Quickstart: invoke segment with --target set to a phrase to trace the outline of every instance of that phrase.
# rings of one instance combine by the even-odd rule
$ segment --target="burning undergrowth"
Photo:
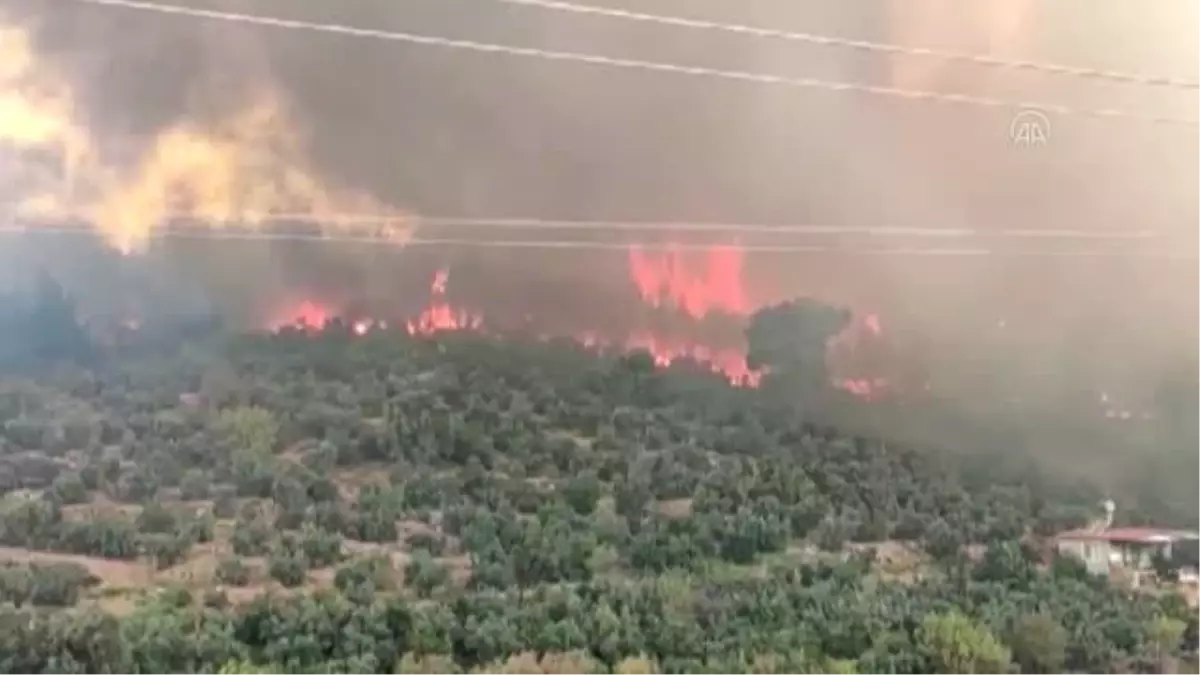
[[[736,386],[758,386],[764,371],[750,366],[747,359],[746,328],[751,316],[765,304],[754,300],[743,277],[744,252],[735,246],[716,246],[696,254],[675,248],[651,251],[631,246],[626,261],[628,288],[623,302],[629,309],[620,320],[613,320],[619,313],[596,305],[606,299],[580,294],[574,304],[590,305],[594,311],[555,311],[563,304],[536,297],[512,298],[491,305],[480,298],[487,293],[472,293],[469,271],[459,293],[452,293],[451,267],[440,267],[433,272],[423,304],[415,310],[396,306],[370,311],[351,302],[293,295],[268,311],[257,328],[271,330],[291,328],[317,332],[337,320],[359,333],[402,326],[412,336],[430,336],[451,331],[468,331],[517,334],[538,338],[570,337],[598,351],[646,351],[664,368],[680,361],[690,361],[721,374]],[[867,373],[858,357],[884,338],[880,320],[875,313],[856,314],[826,346],[828,365],[836,386],[864,399],[884,396],[890,384],[881,373]]]

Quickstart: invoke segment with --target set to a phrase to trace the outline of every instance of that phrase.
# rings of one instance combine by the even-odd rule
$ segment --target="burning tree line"
[[[649,333],[632,336],[619,343],[590,333],[576,336],[582,345],[604,352],[614,348],[634,352],[646,352],[656,367],[667,367],[681,362],[722,375],[736,386],[758,386],[764,373],[773,373],[775,382],[787,382],[792,394],[820,392],[832,382],[854,393],[861,393],[831,378],[828,365],[830,348],[851,324],[853,316],[850,311],[803,298],[769,306],[751,314],[745,330],[746,351],[720,350],[694,346],[672,348]],[[102,327],[80,319],[76,301],[51,274],[41,272],[32,287],[0,296],[0,368],[11,371],[29,369],[63,362],[90,363],[121,350],[122,342]],[[430,302],[420,315],[403,322],[404,333],[417,338],[458,330],[483,331],[483,315],[453,307],[444,300],[447,277],[443,269],[435,278]],[[289,308],[291,320],[271,322],[271,331],[342,331],[359,336],[374,330],[389,330],[387,321],[337,316],[329,309],[307,301]],[[215,332],[221,323],[216,317],[197,317],[143,337],[142,346]],[[126,321],[118,328],[127,335],[137,335],[141,330],[140,321]]]

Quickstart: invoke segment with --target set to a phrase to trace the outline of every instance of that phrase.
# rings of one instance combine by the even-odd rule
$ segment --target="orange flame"
[[[744,251],[728,246],[714,246],[705,253],[703,263],[698,271],[678,248],[669,248],[666,252],[654,254],[635,246],[629,251],[629,267],[631,276],[643,301],[654,308],[669,305],[679,308],[693,318],[700,319],[712,312],[717,311],[736,316],[746,316],[752,311],[745,294],[742,281]]]
[[[483,324],[483,317],[477,313],[455,308],[447,302],[445,298],[449,275],[448,269],[440,269],[435,275],[430,291],[431,299],[426,309],[417,318],[407,321],[407,329],[410,335],[429,335],[439,332],[459,330],[479,330]]]
[[[746,297],[741,275],[743,251],[730,246],[708,251],[699,269],[690,266],[678,250],[668,250],[664,255],[650,255],[638,249],[631,249],[629,257],[629,269],[631,280],[643,301],[652,307],[676,310],[697,321],[715,312],[745,319],[753,310]],[[645,351],[663,369],[686,359],[720,374],[735,386],[756,387],[764,374],[747,366],[746,345],[716,346],[692,339],[666,336],[642,329],[618,338],[594,330],[577,333],[573,338],[585,346],[600,350]],[[442,332],[482,330],[485,322],[482,313],[454,306],[447,297],[450,270],[443,268],[434,273],[426,308],[406,322],[407,333],[416,336],[427,336]],[[830,340],[827,348],[832,370],[845,372],[844,363],[853,362],[856,351],[882,335],[882,325],[877,315],[867,314],[856,320],[841,333]],[[272,326],[276,328],[290,324],[317,330],[328,324],[335,312],[327,306],[309,300],[284,309]],[[834,378],[832,385],[861,398],[875,400],[888,394],[889,384],[885,378],[866,374],[850,377],[843,374]],[[360,335],[385,324],[371,319],[360,319],[351,324],[351,331]]]
[[[285,328],[297,328],[316,331],[322,330],[333,318],[335,311],[330,307],[311,300],[303,300],[295,304],[287,305],[273,314],[273,318],[267,320],[267,325],[270,330],[275,331]]]
[[[128,162],[108,161],[128,153],[127,143],[100,137],[84,122],[71,82],[57,69],[37,56],[28,29],[7,24],[0,16],[0,172],[5,201],[16,201],[19,213],[32,219],[85,218],[114,246],[125,253],[145,245],[155,229],[177,216],[197,217],[210,227],[257,225],[270,215],[284,214],[316,222],[338,223],[337,213],[358,212],[395,214],[396,220],[382,228],[387,239],[403,243],[410,228],[402,214],[354,191],[327,185],[314,170],[277,90],[269,86],[255,87],[261,94],[235,114],[208,125],[187,118],[161,131]]]

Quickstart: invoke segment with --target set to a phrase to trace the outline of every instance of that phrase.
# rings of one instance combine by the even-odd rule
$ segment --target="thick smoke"
[[[6,84],[21,79],[65,122],[43,133],[70,152],[70,196],[117,245],[138,245],[163,212],[181,204],[218,218],[261,210],[393,212],[398,239],[409,233],[403,214],[973,228],[993,235],[969,238],[821,239],[815,242],[922,248],[1094,249],[1103,241],[1005,240],[999,230],[1154,231],[1160,238],[1118,245],[1139,250],[1196,251],[1198,167],[1195,130],[1055,115],[1046,147],[1015,148],[1008,136],[1010,112],[630,71],[199,20],[61,2],[0,3],[35,42],[27,61],[0,60]],[[1085,397],[1146,399],[1167,374],[1194,366],[1197,338],[1196,262],[1140,258],[859,256],[750,254],[743,272],[747,299],[757,305],[803,295],[880,313],[900,351],[946,395],[947,405],[972,418],[996,417],[996,399],[1021,398],[1002,413],[1032,427],[1052,424],[1029,413]],[[86,290],[101,296],[99,280],[167,295],[188,291],[249,321],[281,302],[308,297],[391,309],[420,301],[436,268],[452,266],[451,297],[509,317],[536,314],[570,325],[622,323],[637,306],[624,253],[191,242],[157,246],[144,260],[126,265],[87,262],[58,245],[20,260],[62,262]],[[613,56],[1195,118],[1194,93],[977,67],[563,14],[478,0],[189,2],[195,6]],[[810,3],[675,0],[656,3],[652,11],[955,51],[1197,79],[1197,6],[1187,2],[1126,3],[916,0]],[[561,239],[578,234],[426,226],[421,237]],[[65,195],[30,189],[17,196],[57,205]],[[742,243],[801,243],[789,238],[744,235]],[[621,242],[626,234],[596,231],[590,238]],[[28,179],[44,189],[48,168]],[[16,110],[6,97],[0,119]]]

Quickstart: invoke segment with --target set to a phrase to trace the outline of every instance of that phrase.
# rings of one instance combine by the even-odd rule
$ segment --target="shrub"
[[[140,547],[145,555],[153,560],[156,568],[160,570],[169,568],[181,562],[186,556],[192,544],[191,538],[177,533],[151,533],[139,535]]]
[[[86,503],[90,498],[88,489],[79,473],[69,472],[58,475],[53,484],[50,491],[61,503],[66,505]]]
[[[285,553],[281,553],[271,557],[269,564],[269,572],[272,578],[278,581],[286,587],[294,587],[302,585],[306,581],[308,568],[307,562],[303,556]]]
[[[219,583],[234,586],[245,586],[250,582],[251,576],[251,570],[237,558],[225,558],[219,562],[214,573],[215,580]]]
[[[193,468],[186,471],[180,481],[180,495],[183,500],[199,500],[208,499],[210,495],[211,479],[203,470]]]

